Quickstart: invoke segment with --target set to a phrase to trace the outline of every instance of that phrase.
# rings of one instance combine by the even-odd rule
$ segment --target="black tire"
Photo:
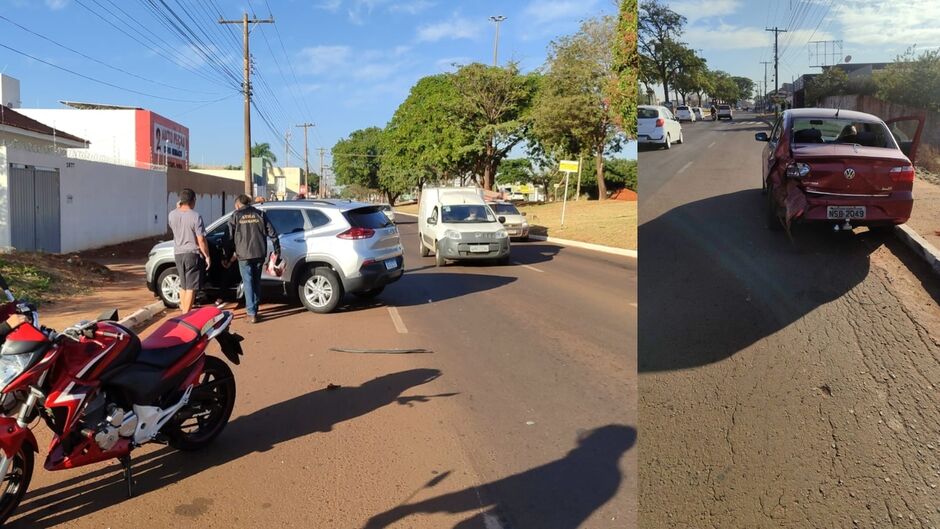
[[[24,442],[17,453],[13,457],[9,473],[10,479],[1,482],[0,488],[4,489],[0,497],[0,525],[4,524],[9,517],[13,514],[25,495],[31,480],[34,466],[34,454],[31,446]]]
[[[682,144],[684,141],[684,137],[682,132],[680,132],[679,139],[675,142],[678,144]]]
[[[372,299],[376,297],[382,293],[385,287],[383,286],[363,291],[357,292],[352,292],[352,294],[358,298],[363,299]]]
[[[171,308],[177,308],[179,305],[179,297],[180,293],[179,288],[181,284],[178,269],[174,266],[170,266],[161,272],[158,277],[155,287],[158,295],[166,307]],[[176,292],[175,298],[170,296],[165,290],[164,285],[166,281],[166,288],[170,289],[175,282]],[[175,281],[171,278],[175,277]]]
[[[868,230],[874,234],[883,235],[887,235],[893,232],[895,227],[894,225],[876,225],[874,226],[868,226]]]
[[[501,257],[494,260],[494,264],[498,266],[506,266],[510,264],[510,257],[511,256],[508,255]]]
[[[773,188],[772,184],[768,184],[767,194],[767,205],[766,209],[767,215],[766,222],[767,220],[767,227],[772,231],[779,231],[783,229],[779,214],[779,208],[774,200],[773,193]]]
[[[420,253],[421,257],[426,257],[430,256],[430,251],[425,244],[423,240],[423,238],[419,233],[419,243]]]
[[[667,132],[665,139],[665,143],[663,144],[663,148],[667,150],[671,149],[671,140],[669,135]]]
[[[206,356],[206,361],[200,385],[212,384],[211,388],[202,392],[195,388],[188,404],[181,409],[179,414],[189,414],[182,420],[173,419],[165,428],[164,432],[173,448],[184,451],[192,451],[205,448],[221,433],[229,421],[235,403],[236,389],[234,376],[228,365],[218,357]],[[207,413],[207,417],[195,417],[191,414]],[[185,428],[195,427],[194,431]],[[196,424],[187,424],[193,420]]]
[[[438,243],[437,248],[435,252],[435,266],[437,267],[441,267],[445,265],[446,261],[440,251],[440,246]]]
[[[306,272],[299,283],[297,289],[298,297],[307,310],[316,313],[330,313],[339,305],[344,293],[341,281],[335,271],[328,267],[317,267]]]

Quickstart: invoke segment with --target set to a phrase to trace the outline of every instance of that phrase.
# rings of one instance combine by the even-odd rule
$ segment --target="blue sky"
[[[891,62],[913,44],[922,50],[937,48],[940,44],[940,1],[934,0],[709,0],[677,0],[664,2],[671,8],[689,18],[686,30],[680,39],[694,49],[700,49],[710,68],[722,70],[763,83],[764,67],[760,61],[773,61],[773,33],[764,30],[770,26],[790,30],[780,34],[780,83],[788,82],[804,73],[819,73],[821,68],[810,68],[822,58],[814,57],[814,62],[810,63],[809,41],[842,40],[842,58],[850,55],[852,63]],[[767,66],[768,84],[773,88],[773,64]]]
[[[492,62],[494,24],[487,19],[491,14],[509,17],[500,27],[499,61],[517,60],[525,71],[542,66],[550,40],[577,31],[580,19],[617,12],[615,0],[531,0],[509,1],[403,0],[157,0],[0,0],[1,16],[124,72],[118,71],[60,48],[0,18],[0,43],[36,57],[35,61],[0,46],[0,70],[20,79],[23,107],[57,108],[59,99],[146,107],[190,128],[191,164],[240,164],[242,156],[242,99],[233,86],[242,76],[241,27],[216,25],[220,13],[233,20],[246,11],[263,18],[273,15],[276,25],[259,25],[252,31],[251,46],[256,65],[254,87],[257,101],[279,136],[274,135],[255,112],[252,117],[253,141],[270,142],[281,162],[284,154],[283,134],[290,128],[292,150],[303,154],[303,130],[293,126],[309,120],[317,125],[310,130],[311,168],[319,164],[314,148],[331,146],[354,129],[385,125],[415,82],[423,76],[453,69],[453,63]],[[172,32],[148,6],[166,4],[205,41],[205,53]],[[39,61],[45,61],[115,85],[149,94],[145,96],[96,83],[61,71]],[[102,17],[136,38],[139,42],[105,22]],[[303,162],[291,154],[292,166]]]

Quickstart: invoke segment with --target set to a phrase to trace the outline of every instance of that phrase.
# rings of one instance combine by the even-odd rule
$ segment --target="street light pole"
[[[488,19],[496,23],[494,43],[493,58],[493,66],[498,66],[498,53],[499,31],[499,27],[501,22],[508,18],[502,15],[495,16],[490,16]]]

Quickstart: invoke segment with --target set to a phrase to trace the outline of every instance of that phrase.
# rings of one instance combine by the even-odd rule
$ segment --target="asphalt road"
[[[797,227],[791,244],[783,233],[767,230],[760,187],[760,145],[752,135],[768,128],[748,115],[738,115],[734,122],[701,122],[683,127],[685,143],[667,151],[642,150],[639,155],[640,207],[639,245],[642,255],[639,355],[640,493],[640,526],[647,528],[758,527],[940,527],[940,368],[940,313],[937,283],[892,236],[877,236],[862,229],[835,235],[827,228]]]
[[[239,316],[233,327],[246,336],[244,362],[234,368],[239,392],[232,421],[214,445],[204,452],[182,454],[160,446],[137,450],[134,462],[137,497],[127,500],[116,463],[54,473],[37,470],[31,490],[10,526],[18,528],[91,528],[242,527],[562,529],[636,526],[636,260],[537,242],[514,245],[512,266],[450,265],[437,270],[432,259],[418,257],[416,224],[406,216],[400,226],[406,249],[407,274],[374,302],[354,302],[332,315],[314,315],[292,305],[267,305],[260,312],[266,321],[250,327]],[[406,354],[339,352],[330,348],[360,350],[425,349],[431,352]],[[48,432],[39,426],[40,445],[48,443]]]

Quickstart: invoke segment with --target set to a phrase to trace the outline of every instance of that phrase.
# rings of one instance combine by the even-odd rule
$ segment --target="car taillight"
[[[789,164],[786,169],[786,175],[788,178],[803,179],[809,174],[810,170],[810,166],[805,163],[800,163],[798,162]]]
[[[913,166],[910,165],[906,166],[901,166],[895,167],[890,170],[891,178],[894,183],[912,183],[914,180],[915,172]]]
[[[657,127],[663,127],[665,123],[665,122],[664,118],[660,118],[662,117],[658,118],[654,125]]]
[[[372,238],[371,237],[375,234],[375,230],[368,228],[354,227],[337,235],[338,238],[345,239],[351,239],[355,240]]]

